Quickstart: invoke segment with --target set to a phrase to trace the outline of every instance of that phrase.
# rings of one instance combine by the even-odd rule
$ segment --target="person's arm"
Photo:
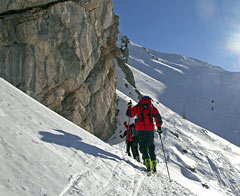
[[[129,106],[126,112],[126,115],[130,118],[134,117],[135,115],[136,117],[137,111],[137,106],[138,108],[137,104],[136,107],[135,105],[132,109],[131,106]]]
[[[155,120],[156,124],[156,125],[158,128],[161,127],[163,122],[160,114],[156,108],[154,106],[153,112],[153,116]]]
[[[155,120],[157,128],[157,130],[156,130],[159,135],[163,134],[162,133],[162,131],[161,127],[163,122],[162,121],[161,115],[160,114],[156,108],[154,106],[154,109],[153,114],[154,112],[153,116]]]
[[[123,135],[120,135],[121,138],[124,138],[126,136],[126,132],[128,131],[125,131]]]

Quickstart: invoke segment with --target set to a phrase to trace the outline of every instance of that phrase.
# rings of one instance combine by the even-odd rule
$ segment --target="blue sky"
[[[130,38],[131,41],[142,46],[162,52],[173,53],[179,54],[205,61],[214,65],[220,66],[229,71],[240,71],[240,0],[153,0],[149,1],[143,0],[113,0],[114,8],[114,13],[120,17],[119,22],[119,30]]]

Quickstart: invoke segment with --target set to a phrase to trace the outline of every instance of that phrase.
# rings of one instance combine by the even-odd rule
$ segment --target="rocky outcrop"
[[[120,58],[117,58],[116,60],[118,65],[121,69],[125,75],[125,78],[128,82],[135,90],[138,95],[138,99],[140,100],[142,96],[142,95],[138,89],[136,87],[134,76],[131,70],[128,65],[129,51],[128,45],[130,42],[130,41],[127,36],[121,33],[119,33],[118,36],[118,40],[117,45],[120,50],[119,53]]]
[[[102,139],[106,139],[113,133],[115,126],[116,100],[116,89],[114,67],[114,59],[117,53],[116,48],[118,18],[113,15],[113,9],[112,0],[78,0],[80,1],[62,0],[0,0],[0,76],[7,80],[51,109]]]

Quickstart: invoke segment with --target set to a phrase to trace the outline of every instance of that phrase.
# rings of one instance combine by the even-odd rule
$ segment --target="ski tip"
[[[151,176],[151,172],[147,172],[147,176]]]

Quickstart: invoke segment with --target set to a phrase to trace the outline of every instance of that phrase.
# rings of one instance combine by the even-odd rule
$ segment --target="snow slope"
[[[144,172],[139,169],[141,165],[133,160],[129,160],[124,153],[104,142],[55,113],[26,95],[0,78],[0,155],[0,169],[1,173],[0,178],[0,196],[56,196],[79,195],[83,196],[128,195],[157,195],[162,192],[166,195],[193,195],[190,190],[182,186],[176,180],[170,185],[166,176],[159,178],[155,177],[147,178]],[[170,189],[169,190],[169,186],[174,186]]]
[[[154,99],[154,104],[159,110],[163,118],[163,140],[172,182],[170,184],[163,157],[159,135],[155,135],[156,150],[159,174],[147,177],[143,170],[142,165],[126,155],[125,150],[125,142],[118,136],[123,129],[123,121],[128,120],[125,115],[126,105],[129,100],[137,101],[137,95],[134,89],[127,82],[121,69],[116,65],[118,88],[117,92],[119,113],[117,118],[118,122],[116,132],[108,142],[104,142],[55,113],[31,98],[2,79],[0,79],[0,182],[0,196],[111,196],[144,196],[148,195],[159,196],[195,196],[235,196],[240,195],[240,149],[234,145],[210,132],[186,120],[157,101],[154,92],[150,91],[154,81],[150,75],[149,91]],[[146,88],[146,83],[137,81],[137,87],[142,90]]]
[[[131,42],[128,46],[130,55],[129,60],[129,65],[134,75],[137,87],[144,94],[150,94],[157,100],[180,115],[185,114],[188,120],[196,124],[209,130],[235,144],[236,145],[240,146],[240,122],[239,118],[240,114],[240,109],[239,105],[240,101],[240,73],[235,73],[226,71],[219,67],[211,65],[205,62],[179,55],[162,53],[142,47]]]
[[[197,195],[205,196],[209,195],[213,196],[228,195],[240,195],[240,191],[239,187],[240,183],[239,179],[240,175],[240,148],[214,134],[209,131],[194,124],[184,119],[180,116],[157,101],[154,97],[153,87],[156,81],[148,75],[143,74],[136,79],[137,88],[149,95],[153,97],[154,106],[157,107],[161,114],[163,119],[163,140],[167,157],[171,178],[190,190]],[[120,150],[125,151],[126,147],[124,141],[119,140],[119,136],[123,131],[123,122],[128,120],[125,114],[127,102],[130,100],[137,101],[137,96],[134,89],[129,85],[120,68],[116,65],[116,71],[118,80],[117,87],[119,89],[118,94],[119,101],[118,102],[120,110],[118,117],[118,127],[116,133],[109,141],[109,143]],[[167,174],[160,142],[159,138],[156,133],[155,137],[156,151],[158,162],[158,169],[162,176],[167,176]],[[134,75],[137,75],[139,71],[132,68]],[[141,81],[148,80],[147,84]],[[130,123],[135,122],[132,119]]]

